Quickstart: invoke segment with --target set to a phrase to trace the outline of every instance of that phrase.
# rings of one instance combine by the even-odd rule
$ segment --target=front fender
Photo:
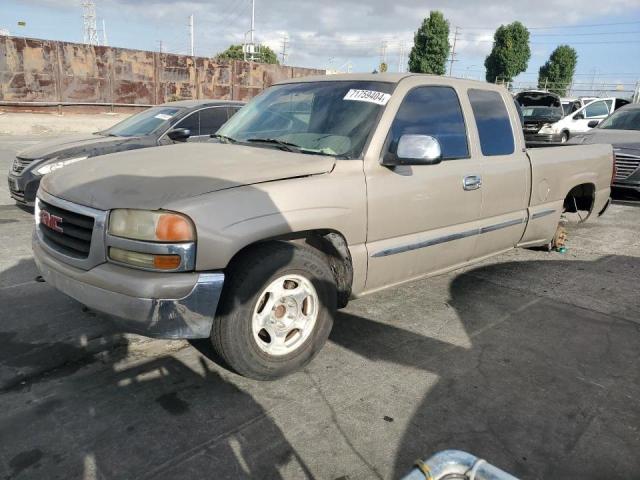
[[[328,174],[303,177],[232,188],[199,196],[173,203],[164,208],[185,213],[194,221],[197,233],[197,247],[196,270],[201,271],[225,268],[233,256],[248,245],[263,240],[296,232],[312,230],[333,230],[341,233],[349,246],[365,243],[366,235],[366,193],[362,171],[349,166],[353,174]]]

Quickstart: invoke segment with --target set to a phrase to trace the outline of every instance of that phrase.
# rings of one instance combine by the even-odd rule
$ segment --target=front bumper
[[[525,142],[530,142],[557,143],[561,143],[563,135],[563,132],[551,134],[531,133],[526,133],[526,131],[524,135],[525,137]]]
[[[109,271],[107,275],[100,276],[101,286],[91,283],[86,279],[95,279],[95,273],[85,272],[63,264],[45,252],[40,246],[37,236],[33,235],[33,249],[35,262],[43,278],[52,286],[90,308],[113,317],[125,331],[156,338],[177,339],[209,338],[224,280],[224,273],[214,272],[195,274],[196,280],[191,290],[177,298],[149,298],[130,295],[118,291],[124,283],[131,283],[131,278],[125,278],[132,269],[120,268]],[[166,284],[172,280],[172,273],[158,275],[147,275],[146,282],[158,282],[157,288],[147,283],[140,288],[148,290],[166,291]]]
[[[8,178],[9,192],[11,196],[17,203],[31,207],[33,207],[35,202],[37,191],[42,177],[34,174],[31,170],[26,170],[20,175],[16,175],[9,173]]]

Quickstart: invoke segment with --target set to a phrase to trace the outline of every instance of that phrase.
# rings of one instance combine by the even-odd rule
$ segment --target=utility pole
[[[163,52],[163,41],[161,40],[156,41],[158,42],[159,46],[159,53],[162,54]]]
[[[190,54],[192,57],[195,56],[194,51],[194,17],[192,13],[189,17],[189,24],[190,44]]]
[[[378,68],[381,69],[382,65],[387,63],[386,62],[386,58],[387,42],[388,41],[384,40],[381,43],[380,55],[380,59]]]
[[[398,71],[400,73],[404,72],[404,41],[401,41],[399,47]]]
[[[286,50],[288,39],[287,35],[285,34],[283,35],[282,44],[281,56],[282,58],[282,65],[285,65],[286,57],[287,55]]]
[[[452,72],[453,62],[456,61],[454,57],[455,57],[455,52],[458,35],[459,31],[459,27],[457,26],[456,25],[454,36],[452,49],[451,54],[449,70],[449,76],[452,76]]]
[[[254,39],[255,19],[255,0],[252,0],[252,9],[250,37],[250,43],[254,45]]]
[[[255,61],[254,54],[256,51],[254,40],[255,28],[255,0],[251,0],[252,7],[251,10],[251,23],[250,30],[244,34],[243,49],[244,61]],[[249,34],[249,42],[247,42],[247,34]]]
[[[102,27],[103,39],[103,43],[102,41],[103,46],[108,46],[108,43],[106,29],[106,23],[104,19],[102,19]]]

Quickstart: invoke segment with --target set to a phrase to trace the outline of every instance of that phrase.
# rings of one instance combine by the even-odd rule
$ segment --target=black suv
[[[72,163],[91,157],[129,150],[165,145],[181,142],[206,141],[245,103],[229,101],[199,100],[188,100],[167,103],[153,107],[133,115],[106,130],[89,134],[62,137],[40,143],[19,153],[10,168],[8,178],[10,195],[21,205],[33,206],[40,181],[43,175]]]

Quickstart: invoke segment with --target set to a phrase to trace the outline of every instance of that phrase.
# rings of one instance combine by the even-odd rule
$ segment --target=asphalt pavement
[[[640,471],[640,301],[640,206],[614,204],[603,217],[583,225],[570,227],[567,254],[517,250],[451,274],[415,282],[354,301],[338,314],[328,345],[304,371],[275,382],[256,382],[237,376],[217,364],[207,342],[158,341],[116,332],[107,317],[88,312],[44,283],[38,283],[30,249],[32,214],[11,204],[3,179],[0,187],[0,479],[172,479],[215,478],[340,479],[399,478],[417,459],[451,447],[468,451],[521,478],[637,479]],[[40,137],[0,136],[0,177],[4,177],[15,152]]]

